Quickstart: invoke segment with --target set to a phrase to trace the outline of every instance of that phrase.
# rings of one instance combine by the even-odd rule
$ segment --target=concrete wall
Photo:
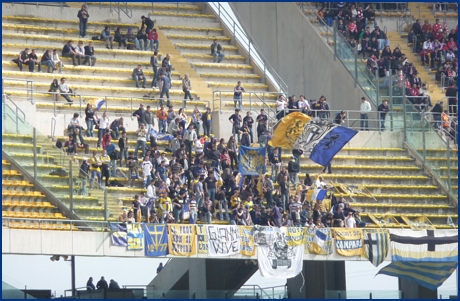
[[[359,99],[365,95],[359,87],[355,88],[353,79],[338,60],[333,61],[333,53],[330,48],[315,30],[310,22],[301,12],[297,5],[293,3],[266,3],[232,2],[230,5],[239,21],[258,49],[287,84],[289,88],[289,94],[299,95],[303,94],[309,99],[318,99],[322,94],[326,97],[332,109],[354,109],[359,108]]]

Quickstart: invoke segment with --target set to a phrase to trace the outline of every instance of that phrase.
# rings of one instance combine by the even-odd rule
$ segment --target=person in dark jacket
[[[125,47],[127,46],[126,41],[126,39],[122,32],[122,28],[118,26],[114,34],[114,42],[118,42],[119,45],[118,49],[120,49],[122,45]]]
[[[213,63],[220,63],[223,59],[225,56],[222,52],[222,47],[216,38],[211,45],[211,54],[214,58]]]
[[[380,104],[378,108],[379,109],[377,109],[379,113],[379,117],[381,125],[380,129],[381,131],[385,131],[385,121],[386,115],[389,111],[389,109],[387,101],[385,101]]]
[[[66,45],[65,44],[62,50],[62,57],[70,57],[72,58],[72,62],[74,66],[78,66],[77,65],[75,58],[78,58],[78,65],[81,65],[81,55],[78,54],[73,46],[72,47],[73,41],[71,40],[70,39]]]
[[[93,283],[93,279],[91,276],[87,282],[86,286],[88,291],[92,290],[96,290],[96,288]]]
[[[90,63],[92,65],[90,66],[95,66],[97,59],[94,55],[94,51],[93,42],[89,42],[89,44],[88,45],[84,47],[85,55],[85,59],[83,63],[83,65],[86,65]],[[91,63],[90,62],[91,59]]]
[[[297,161],[294,156],[291,156],[291,161],[289,161],[288,166],[288,171],[290,180],[293,185],[295,185],[298,181],[298,174],[300,170],[300,165]]]
[[[98,282],[96,286],[97,289],[99,290],[103,289],[107,289],[108,287],[107,281],[103,278],[105,277],[103,275],[100,280]]]
[[[51,73],[51,68],[53,69],[52,72],[53,72],[56,70],[54,60],[53,62],[50,50],[46,50],[41,59],[41,61],[39,67],[39,71],[41,70],[41,66],[45,65],[46,66],[48,67],[47,70],[48,73]]]
[[[119,290],[120,288],[120,287],[116,281],[112,279],[110,280],[110,284],[108,288],[110,290]]]
[[[434,107],[433,107],[431,111],[433,115],[434,123],[434,127],[437,131],[440,128],[441,124],[441,115],[443,111],[443,101],[439,101],[441,102],[436,103]]]
[[[447,89],[446,88],[445,96],[448,97],[448,103],[449,115],[451,116],[455,116],[457,113],[457,99],[458,87],[455,87],[453,82],[452,81]]]
[[[74,131],[73,136],[74,146],[74,150],[76,154],[78,148],[84,148],[85,150],[85,154],[88,155],[89,153],[89,146],[84,140],[81,132],[79,128],[75,128]]]
[[[341,125],[341,124],[345,122],[346,117],[346,113],[345,111],[341,111],[337,113],[334,119],[334,123]]]
[[[203,114],[202,115],[203,129],[204,133],[203,134],[208,137],[210,136],[211,132],[211,109],[208,107],[205,113]]]
[[[79,24],[80,33],[80,37],[83,38],[86,36],[87,24],[89,16],[89,14],[87,10],[86,5],[82,5],[81,10],[78,11],[77,18],[79,18],[80,23]]]
[[[146,29],[146,33],[148,34],[154,27],[154,21],[147,17],[143,16],[141,18],[142,20],[141,29],[145,27]]]
[[[87,186],[89,178],[89,173],[90,165],[89,165],[87,157],[84,157],[81,166],[80,165],[79,177],[81,180],[81,195],[85,196],[89,195],[88,194]],[[94,285],[92,282],[93,280],[91,276],[90,279],[89,279],[87,285],[91,286],[94,291],[95,289]],[[91,285],[88,284],[89,283],[91,283]]]
[[[151,55],[150,63],[153,69],[154,75],[153,73],[153,78],[151,86],[151,88],[156,88],[157,86],[157,80],[158,66],[157,54],[158,56],[158,51],[155,51],[153,55],[152,57]]]
[[[138,126],[139,128],[142,123],[146,123],[144,121],[144,114],[145,110],[144,109],[144,105],[141,103],[139,108],[131,115],[135,117],[136,117],[138,122]]]
[[[121,135],[120,139],[118,139],[118,145],[120,149],[120,167],[122,164],[123,156],[125,160],[125,165],[128,166],[127,160],[128,156],[128,141],[127,134],[124,130]]]

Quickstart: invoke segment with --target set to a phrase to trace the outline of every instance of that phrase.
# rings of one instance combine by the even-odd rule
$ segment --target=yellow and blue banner
[[[127,237],[127,230],[125,225],[113,223],[109,223],[109,226],[111,235],[112,245],[117,246],[122,246],[126,247],[128,246]]]
[[[168,254],[168,238],[167,229],[165,224],[144,224],[145,248],[145,256],[164,256]]]
[[[138,223],[130,223],[132,224],[127,224],[127,249],[130,250],[140,250],[144,249],[144,234],[142,224]]]
[[[309,254],[328,255],[332,253],[332,236],[330,228],[317,228],[319,229],[309,227],[305,229],[305,253]]]
[[[256,253],[256,248],[254,240],[254,230],[253,232],[254,227],[250,226],[239,226],[240,232],[240,252],[242,255],[249,256],[254,256]]]
[[[266,148],[264,147],[255,148],[243,146],[240,146],[238,162],[238,171],[242,176],[247,175],[252,175],[257,176],[266,172],[265,158],[266,156]]]
[[[343,256],[357,256],[361,255],[364,251],[363,238],[363,233],[362,229],[352,228],[354,229],[344,228],[333,228],[334,234],[336,250],[337,254]]]
[[[364,256],[369,259],[372,264],[377,267],[386,259],[388,253],[389,247],[389,234],[388,229],[363,229],[364,239],[365,251],[363,255]]]
[[[197,245],[197,250],[198,254],[208,254],[208,237],[206,229],[206,225],[198,224],[196,225]]]
[[[304,244],[305,240],[305,232],[303,228],[301,227],[289,227],[287,228],[286,237],[286,241],[288,246],[300,246]]]

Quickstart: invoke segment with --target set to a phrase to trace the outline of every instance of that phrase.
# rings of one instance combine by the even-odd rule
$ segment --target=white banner
[[[283,279],[295,277],[302,271],[303,263],[303,245],[295,246],[289,246],[287,242],[286,235],[287,228],[266,227],[255,230],[254,237],[255,242],[257,245],[258,265],[262,277],[271,278],[279,278]]]
[[[207,230],[208,246],[208,251],[210,256],[227,256],[236,255],[240,253],[240,231],[237,225],[206,225]]]

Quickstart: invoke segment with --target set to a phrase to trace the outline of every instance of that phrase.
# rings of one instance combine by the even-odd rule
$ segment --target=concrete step
[[[151,12],[147,14],[152,20],[156,20],[158,24],[167,25],[177,25],[175,26],[186,24],[212,23],[216,22],[216,16],[207,14],[195,14],[197,13],[192,14],[161,12]]]

